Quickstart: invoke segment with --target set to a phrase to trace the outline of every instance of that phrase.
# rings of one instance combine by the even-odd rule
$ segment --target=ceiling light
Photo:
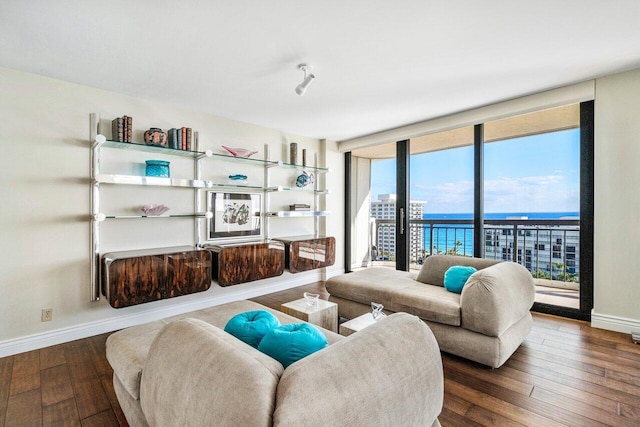
[[[305,93],[307,88],[315,78],[315,75],[311,73],[307,74],[310,68],[311,67],[303,63],[298,65],[297,69],[303,70],[304,74],[304,78],[302,82],[294,89],[296,93],[301,96]]]

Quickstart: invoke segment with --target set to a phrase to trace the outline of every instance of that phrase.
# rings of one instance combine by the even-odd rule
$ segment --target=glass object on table
[[[308,306],[314,309],[318,307],[319,294],[312,293],[308,292],[304,292],[304,294],[303,295],[307,305]]]
[[[381,304],[373,302],[371,302],[372,312],[372,316],[375,321],[377,321],[385,317],[386,317],[386,315],[383,311],[384,306]]]

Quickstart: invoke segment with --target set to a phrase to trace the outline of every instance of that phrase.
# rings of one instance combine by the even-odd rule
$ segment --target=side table
[[[281,311],[286,314],[290,315],[299,319],[335,332],[337,332],[338,316],[338,305],[335,303],[319,299],[316,307],[309,306],[304,298],[290,302],[281,305]]]
[[[369,326],[376,322],[373,317],[371,313],[366,313],[362,315],[350,320],[343,323],[339,325],[339,333],[344,336],[348,336]]]

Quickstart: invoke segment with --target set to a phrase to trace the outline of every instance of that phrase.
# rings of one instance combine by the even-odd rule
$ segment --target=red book
[[[181,149],[184,150],[186,150],[186,138],[187,140],[186,133],[186,127],[182,127],[181,129],[182,135],[182,145]]]

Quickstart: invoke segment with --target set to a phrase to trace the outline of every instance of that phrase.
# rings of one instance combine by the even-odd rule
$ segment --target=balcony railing
[[[524,219],[510,220],[488,220],[484,220],[484,236],[485,258],[516,262],[526,267],[535,278],[558,280],[566,282],[579,282],[579,257],[580,231],[578,219],[547,220]],[[410,259],[417,269],[430,254],[454,254],[473,257],[473,221],[461,219],[423,219],[410,221]],[[395,220],[376,220],[375,232],[372,241],[377,243],[372,251],[372,261],[395,261]]]

